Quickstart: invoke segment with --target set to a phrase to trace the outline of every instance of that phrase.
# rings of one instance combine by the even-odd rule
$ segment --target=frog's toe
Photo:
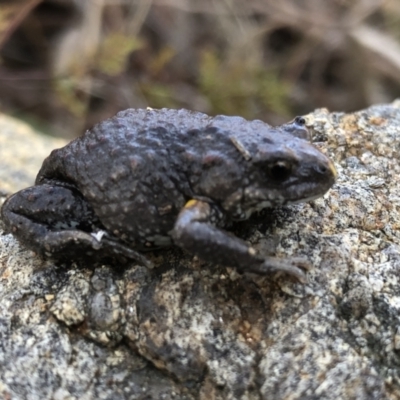
[[[309,270],[309,264],[303,260],[297,259],[282,259],[280,264],[271,268],[268,260],[264,263],[267,268],[272,272],[274,271],[281,272],[294,276],[298,280],[303,283],[307,283],[307,276],[304,270]]]
[[[128,259],[137,261],[140,264],[148,268],[152,268],[154,266],[152,262],[146,257],[142,254],[131,248],[127,246],[109,238],[103,237],[101,240],[103,245],[107,246],[107,248],[111,251],[113,255],[118,256],[122,256],[128,258]]]
[[[312,269],[312,265],[306,258],[302,257],[292,257],[285,260],[286,261],[291,265],[300,269],[308,271]]]
[[[311,264],[306,258],[302,257],[292,257],[288,258],[281,259],[281,263],[282,262],[276,270],[284,272],[293,276],[297,278],[300,282],[305,283],[308,281],[306,273],[308,271],[312,268]]]
[[[306,271],[310,269],[310,264],[306,259],[297,257],[285,259],[285,258],[280,259],[280,258],[269,257],[260,264],[249,268],[250,271],[262,275],[275,272],[283,272],[293,276],[303,283],[307,283]]]

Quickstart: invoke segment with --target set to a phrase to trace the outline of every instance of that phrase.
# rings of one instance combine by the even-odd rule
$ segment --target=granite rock
[[[399,399],[400,390],[400,101],[389,105],[379,105],[353,114],[331,113],[321,108],[306,117],[318,146],[334,160],[339,173],[338,181],[324,197],[313,202],[263,212],[236,226],[236,233],[263,251],[280,256],[297,255],[307,257],[313,265],[305,285],[287,276],[278,274],[263,277],[250,274],[239,274],[235,269],[212,266],[175,249],[158,252],[151,255],[156,268],[150,270],[137,264],[126,267],[106,265],[96,268],[72,263],[61,265],[41,260],[7,234],[0,237],[0,397],[14,399],[359,399]],[[47,138],[33,136],[32,141],[47,142]]]

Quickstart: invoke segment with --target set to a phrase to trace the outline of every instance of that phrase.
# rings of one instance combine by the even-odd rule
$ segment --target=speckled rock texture
[[[295,255],[308,257],[313,266],[305,286],[286,276],[277,274],[265,277],[238,273],[235,269],[214,267],[174,249],[155,253],[152,257],[156,267],[150,270],[138,265],[124,267],[107,265],[99,268],[43,262],[31,252],[21,248],[11,235],[0,235],[0,397],[11,399],[360,399],[399,399],[400,392],[400,101],[389,105],[376,106],[350,115],[318,110],[306,117],[319,147],[335,161],[339,174],[338,182],[324,197],[313,202],[263,212],[244,223],[238,224],[235,233],[245,238],[261,250],[280,256]]]

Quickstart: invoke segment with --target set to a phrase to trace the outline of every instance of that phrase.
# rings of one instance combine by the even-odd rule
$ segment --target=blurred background
[[[73,138],[97,122],[129,107],[154,107],[187,108],[213,114],[240,115],[250,119],[258,118],[275,125],[319,107],[342,111],[358,110],[372,103],[389,102],[400,95],[400,0],[174,0],[0,0],[0,111],[17,117],[52,135]]]

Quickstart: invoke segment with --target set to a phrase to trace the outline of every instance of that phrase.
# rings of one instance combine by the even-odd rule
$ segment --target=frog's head
[[[332,161],[313,145],[311,143],[290,131],[281,129],[270,129],[263,135],[257,135],[257,143],[252,141],[250,137],[238,137],[233,139],[234,144],[243,157],[247,157],[247,183],[240,196],[238,192],[224,202],[224,208],[233,212],[237,218],[247,218],[254,212],[264,208],[307,201],[317,198],[326,193],[336,180],[337,173]]]

